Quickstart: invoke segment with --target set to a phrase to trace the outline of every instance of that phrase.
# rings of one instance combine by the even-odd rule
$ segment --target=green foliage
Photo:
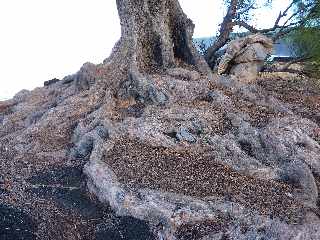
[[[253,11],[260,8],[264,7],[271,6],[272,2],[272,0],[238,0],[237,9],[237,15],[235,20],[238,20],[247,21],[251,20],[253,15],[254,15]],[[230,6],[231,2],[231,0],[224,0],[225,7],[226,6]]]
[[[287,37],[287,39],[292,47],[293,51],[297,58],[302,58],[306,61],[307,70],[313,72],[317,74],[320,72],[320,5],[319,0],[310,0],[304,1],[300,0],[296,0],[296,7],[303,9],[298,17],[303,23],[300,27],[291,32]],[[309,5],[308,9],[305,7]]]
[[[296,57],[300,57],[305,58],[309,60],[316,61],[320,63],[320,29],[315,27],[302,27],[292,32],[288,37],[288,41],[292,43],[294,54],[295,52]]]

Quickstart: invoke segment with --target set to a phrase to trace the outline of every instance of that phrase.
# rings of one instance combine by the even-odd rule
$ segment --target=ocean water
[[[1,84],[0,86],[0,101],[8,100],[9,99],[13,97],[15,93],[14,92],[10,92],[7,88],[5,89],[2,88],[1,90]]]
[[[9,97],[0,96],[0,101],[4,101],[9,99]]]
[[[294,57],[294,46],[288,42],[284,40],[279,40],[278,42],[274,44],[273,54],[271,54],[275,57]],[[203,49],[206,49],[212,45],[216,39],[216,37],[206,37],[202,38],[194,38],[193,41],[198,50],[202,53]],[[236,36],[231,36],[231,38],[234,38]]]

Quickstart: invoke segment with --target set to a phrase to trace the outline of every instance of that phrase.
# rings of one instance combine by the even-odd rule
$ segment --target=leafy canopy
[[[319,0],[294,0],[295,8],[299,10],[300,14],[297,16],[297,20],[302,22],[301,26],[298,27],[287,36],[287,39],[293,47],[293,51],[296,57],[306,60],[308,66],[310,71],[320,72],[320,4]]]

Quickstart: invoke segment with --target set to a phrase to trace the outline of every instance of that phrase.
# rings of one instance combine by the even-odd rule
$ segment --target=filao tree
[[[121,26],[121,38],[115,47],[110,57],[107,61],[111,62],[123,71],[129,73],[129,75],[138,75],[141,73],[147,73],[155,71],[162,71],[174,67],[185,65],[191,66],[196,70],[204,74],[210,73],[210,69],[203,58],[197,51],[192,42],[192,38],[194,26],[191,20],[187,18],[177,0],[116,0]]]

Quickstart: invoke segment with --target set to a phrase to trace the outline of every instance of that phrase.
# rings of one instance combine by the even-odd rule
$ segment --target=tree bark
[[[233,31],[233,27],[234,27],[233,21],[235,17],[237,12],[238,0],[232,0],[228,9],[226,16],[225,16],[220,29],[218,38],[212,46],[208,48],[206,54],[205,53],[205,58],[210,67],[213,69],[215,65],[216,60],[216,52],[226,44],[229,40],[230,33]]]
[[[191,66],[203,74],[208,74],[210,69],[202,56],[201,56],[193,45],[192,40],[194,25],[191,20],[187,18],[179,4],[178,0],[117,0],[117,4],[121,27],[121,38],[114,48],[113,52],[107,62],[117,63],[115,64],[124,71],[144,73],[148,73],[178,66],[179,64]]]

